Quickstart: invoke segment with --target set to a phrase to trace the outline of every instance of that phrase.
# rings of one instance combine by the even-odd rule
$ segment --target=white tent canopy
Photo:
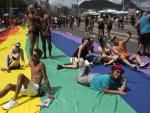
[[[84,16],[91,15],[99,15],[99,13],[97,13],[97,12],[92,10],[88,10],[88,11],[83,13],[82,15]]]
[[[127,14],[129,12],[127,11],[119,11],[114,14]]]
[[[113,14],[119,11],[112,9],[108,9],[99,11],[97,12],[101,13],[111,13]]]
[[[99,13],[103,13],[116,14],[127,14],[129,12],[125,11],[120,11],[112,9],[108,9],[104,10],[98,11]]]

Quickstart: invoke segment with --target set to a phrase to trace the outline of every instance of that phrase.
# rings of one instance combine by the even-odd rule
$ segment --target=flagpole
[[[77,0],[77,17],[79,14],[79,0]]]
[[[10,18],[12,15],[12,11],[11,4],[11,0],[10,1],[10,10],[9,8],[10,14]]]
[[[122,11],[126,10],[125,9],[124,4],[125,6],[124,0],[122,0]]]
[[[140,5],[140,0],[139,1],[139,10],[141,6]]]

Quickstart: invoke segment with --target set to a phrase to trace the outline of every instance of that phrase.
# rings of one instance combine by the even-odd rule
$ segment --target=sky
[[[62,3],[63,4],[64,2],[64,5],[69,6],[71,6],[71,4],[77,4],[77,0],[49,0],[49,2],[53,4],[57,4],[57,5]],[[120,4],[122,1],[123,0],[107,0],[109,1]],[[89,0],[79,0],[79,4],[85,1],[91,1]]]

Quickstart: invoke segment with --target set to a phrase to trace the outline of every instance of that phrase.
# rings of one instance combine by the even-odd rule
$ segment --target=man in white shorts
[[[40,96],[41,94],[40,95],[41,83],[42,79],[44,78],[46,86],[47,86],[48,92],[48,98],[53,98],[52,94],[51,93],[51,89],[46,72],[46,70],[45,66],[40,60],[40,59],[42,55],[42,51],[39,49],[35,49],[32,54],[31,59],[30,58],[29,64],[31,71],[31,80],[30,80],[23,74],[19,74],[17,79],[17,83],[16,85],[12,84],[10,84],[6,85],[6,87],[0,91],[0,98],[4,97],[9,91],[14,91],[15,93],[13,98],[7,103],[2,107],[3,109],[7,110],[17,106],[18,104],[17,100],[18,98],[19,93],[24,94],[22,95],[33,96]]]

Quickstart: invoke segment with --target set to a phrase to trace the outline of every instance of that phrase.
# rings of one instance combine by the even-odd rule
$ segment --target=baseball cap
[[[15,45],[15,46],[20,47],[21,46],[20,42],[16,42]]]
[[[120,65],[114,65],[116,66],[112,66],[112,71],[119,70],[123,73],[124,73],[124,71]]]

